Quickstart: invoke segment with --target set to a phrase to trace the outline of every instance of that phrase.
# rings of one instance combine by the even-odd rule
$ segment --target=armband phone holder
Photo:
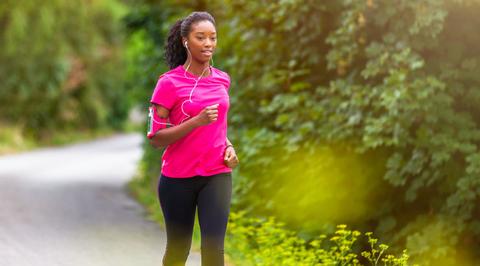
[[[174,126],[174,124],[168,123],[167,124],[168,119],[166,118],[162,118],[156,115],[156,109],[153,105],[149,107],[148,118],[148,126],[147,137],[149,138],[153,138],[153,137],[158,130],[165,128],[167,128],[167,125]]]
[[[148,138],[152,138],[154,135],[156,131],[154,129],[154,107],[152,106],[149,107],[148,118],[148,123],[147,121],[148,127],[147,136]]]

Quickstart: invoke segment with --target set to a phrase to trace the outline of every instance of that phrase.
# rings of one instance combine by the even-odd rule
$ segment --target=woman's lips
[[[212,51],[202,51],[202,54],[206,56],[211,56],[212,55]]]

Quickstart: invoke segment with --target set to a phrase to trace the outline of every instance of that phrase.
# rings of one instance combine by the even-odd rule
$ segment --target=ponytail
[[[182,22],[185,20],[181,19],[174,24],[170,30],[165,47],[165,58],[166,62],[170,69],[172,69],[182,64],[186,61],[187,57],[187,53],[185,48],[182,44],[181,28]]]
[[[166,62],[170,69],[176,68],[178,66],[185,63],[187,59],[187,52],[186,48],[182,45],[182,37],[187,37],[191,29],[191,25],[197,22],[202,21],[209,21],[215,26],[215,21],[213,17],[207,12],[193,12],[184,19],[178,20],[171,28],[169,32],[165,46],[165,58]]]

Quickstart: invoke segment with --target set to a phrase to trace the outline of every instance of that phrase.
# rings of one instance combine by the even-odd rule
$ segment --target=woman
[[[149,135],[151,144],[156,148],[166,147],[162,160],[162,168],[158,186],[158,195],[166,226],[167,236],[167,244],[162,265],[184,265],[189,253],[196,210],[198,206],[198,215],[201,232],[201,247],[202,265],[207,266],[224,265],[224,240],[229,213],[232,188],[232,170],[239,162],[232,144],[227,137],[227,115],[229,107],[229,93],[230,79],[228,74],[213,67],[209,63],[215,50],[217,41],[214,18],[208,12],[194,12],[186,18],[178,21],[171,28],[165,48],[166,61],[171,69],[160,76],[151,99],[152,109],[152,129]]]

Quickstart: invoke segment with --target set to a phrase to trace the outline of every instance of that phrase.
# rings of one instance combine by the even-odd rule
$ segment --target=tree
[[[0,22],[2,26],[0,32],[0,80],[0,118],[11,123],[19,123],[26,131],[40,136],[61,128],[97,128],[107,125],[118,127],[127,113],[122,75],[122,29],[119,20],[125,11],[123,6],[114,0],[88,2],[49,0],[39,5],[37,1],[3,1],[0,5]]]
[[[406,245],[413,255],[440,257],[448,253],[450,246],[467,245],[477,238],[477,204],[480,190],[478,144],[480,133],[478,125],[479,79],[475,74],[478,70],[478,37],[474,33],[480,22],[475,14],[480,8],[479,1],[400,1],[390,2],[344,0],[341,4],[310,1],[267,2],[232,1],[229,41],[233,46],[229,58],[229,67],[236,87],[231,92],[236,94],[232,127],[243,128],[242,136],[237,139],[242,150],[243,164],[238,189],[238,204],[253,211],[269,213],[285,204],[287,200],[278,201],[278,197],[264,198],[282,188],[282,182],[293,172],[302,181],[289,183],[283,194],[289,201],[298,203],[295,213],[300,213],[300,220],[307,221],[319,200],[312,198],[305,203],[303,195],[287,192],[304,180],[317,180],[322,168],[310,171],[316,162],[307,163],[311,155],[329,154],[321,151],[326,148],[354,158],[350,151],[361,155],[355,159],[367,164],[380,161],[385,167],[382,176],[390,185],[383,185],[372,179],[375,199],[382,202],[357,222],[366,226],[373,226],[382,236]],[[292,162],[300,167],[292,172]],[[341,162],[331,167],[347,166]],[[366,175],[356,174],[360,179]]]

